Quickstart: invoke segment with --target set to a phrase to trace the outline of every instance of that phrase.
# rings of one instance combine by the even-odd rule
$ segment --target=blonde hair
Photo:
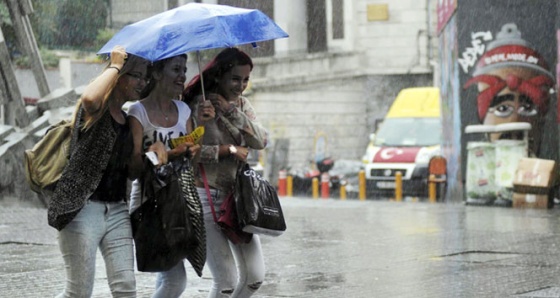
[[[128,54],[127,60],[120,71],[117,79],[112,81],[110,86],[107,89],[107,93],[104,95],[99,109],[90,115],[86,115],[84,126],[83,124],[82,130],[86,130],[93,126],[105,113],[108,109],[109,105],[108,103],[111,98],[113,90],[117,84],[120,77],[126,74],[135,67],[138,63],[148,63],[146,60],[136,55]],[[73,120],[73,124],[75,123],[78,112],[81,107],[82,102],[80,97],[77,103],[74,111]],[[102,72],[106,70],[110,65],[110,61],[103,70]]]

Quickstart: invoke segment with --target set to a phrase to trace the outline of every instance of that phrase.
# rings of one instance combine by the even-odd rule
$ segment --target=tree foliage
[[[107,9],[103,0],[65,0],[59,7],[56,19],[57,30],[58,34],[57,39],[58,44],[74,47],[78,46],[87,48],[94,45],[97,34],[99,30],[105,28],[107,17]]]
[[[4,2],[0,2],[0,24],[1,26],[6,25],[11,25],[11,22],[8,9],[5,4]]]
[[[18,55],[19,53],[17,42],[11,20],[8,8],[4,1],[0,1],[0,28],[2,31],[5,43],[8,48],[8,50],[12,56],[14,55]]]
[[[31,17],[35,33],[39,43],[52,48],[66,47],[87,50],[95,46],[96,38],[99,31],[104,29],[106,25],[108,14],[108,0],[33,0],[35,12]]]
[[[59,58],[50,49],[68,48],[86,51],[97,50],[101,43],[105,43],[115,32],[105,28],[107,19],[110,0],[32,0],[33,13],[29,15],[34,35],[40,48],[40,53],[45,67],[57,67]],[[20,67],[29,67],[29,57],[26,56],[18,43],[8,7],[7,1],[0,0],[0,27],[13,62]]]
[[[55,47],[58,33],[55,18],[57,14],[57,4],[61,0],[33,0],[34,13],[30,15],[30,21],[31,21],[35,36],[39,44],[49,47]]]

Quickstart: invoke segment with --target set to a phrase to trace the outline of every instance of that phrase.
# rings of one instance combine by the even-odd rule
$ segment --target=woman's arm
[[[210,100],[203,100],[201,94],[195,98],[195,99],[198,104],[194,113],[196,122],[198,125],[202,125],[205,129],[205,133],[202,140],[202,144],[199,153],[198,161],[202,163],[218,163],[220,158],[229,154],[229,149],[224,145],[219,145],[219,137],[220,133],[216,125],[216,113],[214,105],[212,104]],[[212,96],[212,94],[208,94],[207,98]]]
[[[131,160],[129,166],[129,178],[134,179],[141,177],[144,165],[144,159],[143,138],[143,127],[141,123],[135,117],[129,116],[129,124],[132,135],[133,141],[133,150]],[[149,147],[146,151],[152,151],[157,154],[160,165],[167,163],[168,158],[166,150],[164,144],[160,142],[156,142]]]
[[[91,115],[97,111],[101,106],[103,98],[104,98],[116,83],[119,73],[125,62],[127,55],[124,48],[121,46],[116,46],[112,51],[110,56],[111,58],[111,63],[109,67],[105,68],[103,72],[90,83],[86,87],[81,97],[82,104],[86,112]]]
[[[214,93],[210,93],[207,97],[212,103],[217,110],[217,117],[223,122],[227,129],[238,141],[245,140],[243,145],[257,150],[264,149],[267,143],[267,132],[256,119],[256,114],[250,102],[244,97],[240,97],[238,103],[233,103],[228,101],[221,95]]]
[[[133,140],[133,150],[131,160],[129,166],[129,175],[131,179],[135,179],[140,177],[143,169],[143,151],[142,146],[143,132],[143,128],[141,124],[135,117],[129,116],[129,125],[131,132]]]
[[[196,144],[192,142],[185,142],[170,150],[168,150],[168,155],[170,160],[182,157],[186,155],[188,158],[192,158],[198,153],[200,149],[200,145]],[[195,125],[194,124],[194,119],[191,113],[187,120],[185,125],[187,134],[193,133]],[[188,111],[188,107],[185,112],[186,114]]]
[[[234,106],[224,114],[224,118],[228,121],[224,121],[226,125],[230,129],[237,129],[242,134],[247,146],[254,149],[260,150],[266,147],[268,140],[268,133],[264,127],[260,123],[257,119],[254,109],[249,101],[245,98],[241,96],[241,106]]]

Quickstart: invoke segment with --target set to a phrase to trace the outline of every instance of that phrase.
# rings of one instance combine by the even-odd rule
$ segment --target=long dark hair
[[[147,73],[147,78],[149,78],[150,79],[147,85],[143,90],[141,93],[141,98],[144,98],[148,96],[155,87],[157,81],[153,79],[153,73],[162,71],[168,61],[176,57],[181,57],[185,58],[186,61],[188,58],[186,54],[182,54],[175,56],[171,57],[160,60],[158,60],[152,63],[148,66]]]
[[[223,50],[218,54],[205,66],[202,72],[205,92],[217,92],[218,80],[226,73],[236,66],[243,65],[249,65],[251,70],[253,69],[253,62],[249,55],[237,48],[227,48]],[[202,94],[202,85],[200,81],[200,74],[193,77],[183,92],[183,101],[192,106],[194,100],[197,96]]]

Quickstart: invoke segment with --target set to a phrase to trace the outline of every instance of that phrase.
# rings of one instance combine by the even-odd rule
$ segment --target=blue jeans
[[[56,297],[90,297],[93,289],[97,248],[99,248],[104,259],[109,286],[113,297],[136,297],[136,286],[134,268],[133,239],[127,204],[123,202],[111,203],[92,201],[88,201],[84,207],[70,223],[58,233],[59,246],[65,263],[66,273],[66,284],[64,292]]]
[[[152,298],[177,298],[181,296],[186,287],[187,280],[186,273],[183,260],[181,261],[171,269],[167,271],[158,273],[156,281],[156,292],[152,296]]]
[[[265,266],[259,236],[254,234],[252,240],[248,243],[234,244],[229,241],[214,221],[208,201],[206,192],[204,188],[198,188],[199,196],[203,207],[206,236],[207,257],[206,262],[213,278],[212,282],[212,286],[209,292],[208,298],[230,297],[235,298],[252,296],[260,287],[264,281],[265,273]],[[224,193],[211,189],[211,195],[214,201],[214,206],[217,212],[221,203],[225,197]]]

